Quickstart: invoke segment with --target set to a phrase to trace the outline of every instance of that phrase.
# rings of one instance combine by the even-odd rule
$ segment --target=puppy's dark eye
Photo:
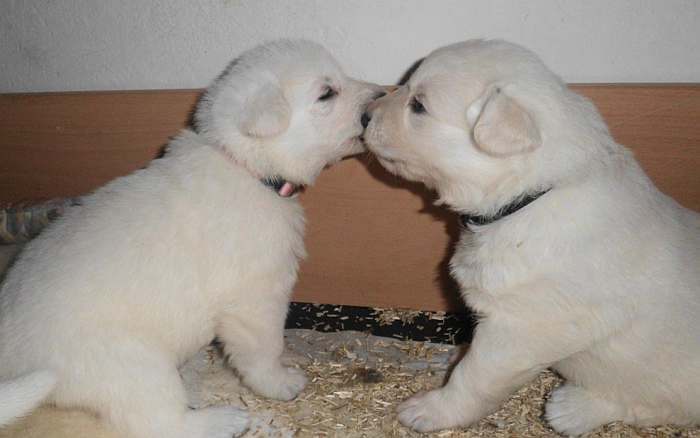
[[[334,89],[330,87],[326,87],[323,94],[318,98],[318,101],[322,101],[321,102],[330,100],[331,99],[338,95],[338,92]]]
[[[412,112],[416,114],[422,114],[426,113],[426,109],[422,103],[415,97],[413,97],[409,103]]]

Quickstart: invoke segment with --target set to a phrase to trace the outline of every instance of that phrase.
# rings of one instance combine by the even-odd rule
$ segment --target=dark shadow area
[[[204,90],[199,96],[193,106],[189,110],[187,116],[185,129],[191,129],[196,131],[194,117],[196,110],[199,105],[201,100],[204,95]],[[158,151],[154,157],[154,159],[158,159],[163,158],[166,154],[168,145],[172,139],[172,136],[168,142],[164,144],[159,147]],[[175,135],[179,135],[179,133]]]
[[[187,118],[187,128],[197,131],[195,124],[195,113],[200,104],[201,101],[207,90],[201,92],[193,106],[189,110]]]
[[[0,285],[3,283],[8,272],[16,262],[25,244],[23,243],[17,243],[19,244],[7,245],[0,245]]]
[[[450,362],[442,383],[444,386],[448,382],[455,368],[459,362],[461,362],[468,352],[470,348],[470,343],[463,343],[459,345],[458,349],[455,353],[450,359]],[[472,327],[472,340],[473,338],[473,330],[477,321],[474,321],[474,325]],[[468,341],[471,342],[471,339]]]
[[[291,302],[285,325],[286,328],[310,329],[323,332],[335,332],[349,330],[363,332],[378,336],[404,340],[408,340],[456,345],[468,344],[472,341],[476,320],[472,314],[463,312],[459,313],[441,313],[426,311],[398,311],[399,315],[406,315],[405,319],[400,316],[390,321],[382,320],[381,316],[386,309],[355,306]],[[396,315],[396,309],[391,309],[392,315]]]
[[[159,159],[163,158],[166,154],[168,143],[164,144],[165,145],[160,146],[156,154],[153,159]],[[149,165],[145,166],[146,167]]]
[[[397,85],[401,86],[405,85],[413,74],[420,66],[425,59],[426,58],[420,58],[412,64],[400,78],[397,84]]]

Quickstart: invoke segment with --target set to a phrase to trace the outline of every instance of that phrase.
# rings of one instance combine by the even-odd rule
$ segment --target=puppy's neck
[[[548,189],[533,193],[523,194],[511,202],[500,207],[495,213],[487,215],[473,214],[460,214],[460,223],[466,228],[471,229],[478,226],[488,225],[508,216],[516,213],[530,204],[534,202],[547,193],[551,189]]]
[[[300,188],[298,185],[288,181],[277,175],[271,176],[262,176],[252,170],[239,160],[236,159],[231,152],[222,146],[214,145],[213,148],[219,152],[232,165],[237,166],[243,169],[253,177],[258,180],[264,185],[277,193],[280,197],[287,198],[298,194]]]

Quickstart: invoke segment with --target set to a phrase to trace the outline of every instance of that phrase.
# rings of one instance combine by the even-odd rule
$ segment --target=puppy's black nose
[[[373,101],[374,100],[376,100],[386,95],[387,93],[382,91],[380,91],[376,93],[372,96]]]
[[[371,117],[368,112],[364,112],[361,117],[361,123],[362,127],[366,129],[369,124]]]

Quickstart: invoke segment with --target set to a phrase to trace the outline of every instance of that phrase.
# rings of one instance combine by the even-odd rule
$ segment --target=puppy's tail
[[[0,382],[0,427],[7,425],[27,414],[36,408],[51,392],[55,388],[57,380],[55,375],[49,371],[37,371],[9,381]]]

